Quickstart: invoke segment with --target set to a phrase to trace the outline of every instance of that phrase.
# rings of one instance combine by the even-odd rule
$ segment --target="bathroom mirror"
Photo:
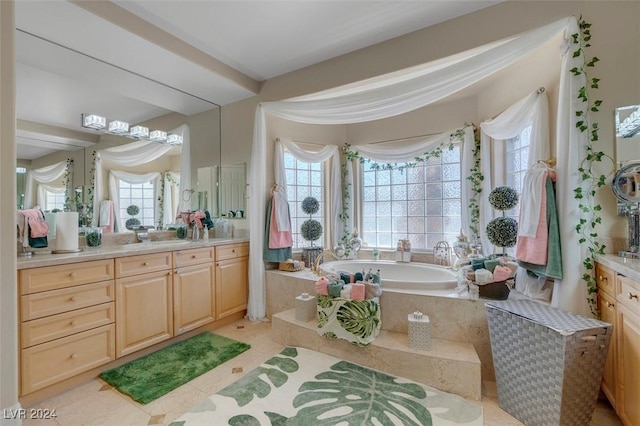
[[[129,138],[94,132],[81,126],[81,114],[93,113],[128,121],[132,124],[148,123],[154,129],[169,131],[185,123],[190,127],[190,160],[192,189],[197,182],[196,169],[203,167],[220,167],[220,106],[199,96],[176,89],[66,47],[18,29],[16,33],[16,98],[17,128],[16,147],[18,163],[30,170],[45,167],[67,158],[73,159],[75,171],[71,187],[83,187],[84,199],[92,180],[93,151],[132,142]],[[181,161],[173,159],[163,171],[179,171]],[[192,208],[196,207],[195,200],[190,200]],[[16,187],[17,198],[21,194]]]
[[[640,161],[640,105],[631,105],[616,108],[615,111],[615,155],[618,168],[631,161]]]
[[[613,179],[612,188],[614,194],[619,201],[626,204],[640,203],[640,161],[634,161],[636,162],[627,163],[617,171]]]

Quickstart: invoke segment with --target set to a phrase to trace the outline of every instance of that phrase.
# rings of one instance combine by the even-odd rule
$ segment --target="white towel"
[[[109,200],[102,200],[100,204],[99,219],[99,226],[107,228],[104,230],[108,232],[113,232],[114,228],[114,217],[113,213],[114,207],[113,201]]]
[[[518,228],[518,236],[522,236],[531,238],[535,238],[541,212],[541,204],[542,200],[541,193],[548,171],[547,167],[531,167],[524,176],[522,191],[520,198],[520,208]]]

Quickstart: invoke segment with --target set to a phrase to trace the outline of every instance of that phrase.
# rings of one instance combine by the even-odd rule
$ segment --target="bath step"
[[[382,330],[374,342],[365,347],[358,347],[344,340],[329,340],[317,334],[315,321],[303,322],[295,320],[295,308],[272,315],[272,339],[283,345],[303,347],[325,353],[358,364],[419,382],[443,391],[459,395],[470,400],[481,401],[481,362],[473,345],[469,343],[462,343],[432,338],[432,350],[426,351],[408,348],[408,334]]]

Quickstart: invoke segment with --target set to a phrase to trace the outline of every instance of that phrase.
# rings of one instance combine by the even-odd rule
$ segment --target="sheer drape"
[[[174,223],[177,217],[179,212],[178,208],[179,202],[181,176],[181,172],[166,172],[164,176],[163,212],[163,226],[165,226]]]
[[[60,179],[68,169],[69,165],[69,161],[65,160],[65,161],[41,168],[27,171],[24,204],[24,209],[30,209],[38,205],[42,207],[44,204],[40,193],[37,189],[37,184],[45,184],[54,182]]]
[[[347,87],[334,89],[328,92],[282,101],[261,103],[256,110],[252,151],[251,195],[250,206],[252,210],[250,228],[251,245],[250,258],[250,291],[248,315],[251,319],[264,318],[266,309],[265,303],[264,268],[261,250],[263,246],[265,220],[264,216],[269,180],[266,175],[266,113],[297,122],[316,124],[345,124],[369,121],[396,116],[423,107],[459,91],[509,65],[528,54],[535,48],[561,32],[570,31],[565,37],[570,37],[577,25],[576,17],[560,20],[534,30],[512,37],[505,41],[492,44],[485,49],[476,49],[466,54],[455,55],[454,59],[446,58],[438,61],[436,66],[418,67]],[[575,97],[578,93],[568,90],[561,96]],[[570,71],[564,67],[561,72],[565,78]]]
[[[276,140],[274,163],[275,183],[285,190],[275,192],[274,197],[280,197],[280,202],[276,203],[278,207],[277,214],[278,226],[282,223],[289,224],[288,215],[285,209],[287,205],[286,184],[284,162],[284,148],[286,148],[294,157],[303,162],[314,163],[331,160],[330,168],[329,191],[331,198],[328,200],[331,213],[331,243],[332,247],[338,243],[342,236],[342,223],[337,219],[342,210],[342,199],[341,180],[340,175],[341,171],[340,153],[339,148],[335,145],[326,145],[319,151],[315,152],[306,150],[302,148],[294,142],[283,138]],[[287,230],[280,228],[280,231]]]
[[[113,201],[115,214],[115,232],[120,232],[126,229],[122,222],[122,218],[120,214],[119,185],[119,181],[123,181],[132,184],[140,184],[150,182],[154,182],[154,211],[159,212],[158,203],[158,197],[160,193],[160,180],[161,174],[158,172],[154,172],[143,174],[138,174],[116,170],[111,170],[109,174],[109,198]]]
[[[531,130],[527,169],[538,160],[548,160],[550,155],[549,134],[549,120],[548,99],[545,91],[536,91],[512,105],[494,119],[486,121],[480,124],[481,134],[481,166],[484,177],[482,188],[483,196],[480,205],[480,219],[479,223],[482,245],[486,253],[493,253],[493,246],[488,240],[484,231],[487,225],[497,214],[487,201],[488,195],[496,185],[491,175],[492,163],[491,140],[506,140],[514,138],[521,134],[527,127],[531,126]]]

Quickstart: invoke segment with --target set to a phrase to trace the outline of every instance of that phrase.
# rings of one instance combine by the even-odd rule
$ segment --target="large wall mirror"
[[[640,161],[640,105],[632,105],[615,108],[615,127],[616,135],[615,152],[617,167],[618,168],[631,161]]]
[[[20,29],[21,19],[29,19],[18,14],[16,38],[16,57],[17,161],[19,168],[16,203],[18,208],[33,208],[36,202],[42,210],[69,208],[75,210],[90,203],[89,196],[96,193],[93,182],[95,152],[134,143],[134,139],[82,127],[82,114],[98,114],[105,117],[168,132],[185,125],[188,126],[189,146],[190,185],[174,197],[183,201],[185,208],[197,209],[198,170],[206,167],[216,174],[209,177],[215,190],[210,190],[208,208],[213,217],[219,216],[217,196],[217,174],[220,169],[220,106],[200,97],[147,78]],[[142,174],[152,172],[173,173],[174,178],[182,172],[182,149],[178,146],[171,149],[159,158],[142,166],[128,167],[105,163],[104,193],[108,194],[108,170]],[[61,163],[72,164],[72,168],[51,182],[36,182],[37,189],[46,197],[25,203],[29,175],[40,172]],[[146,212],[154,226],[158,224],[159,211]],[[137,188],[131,188],[131,197],[137,197]],[[119,206],[125,210],[130,200]]]

